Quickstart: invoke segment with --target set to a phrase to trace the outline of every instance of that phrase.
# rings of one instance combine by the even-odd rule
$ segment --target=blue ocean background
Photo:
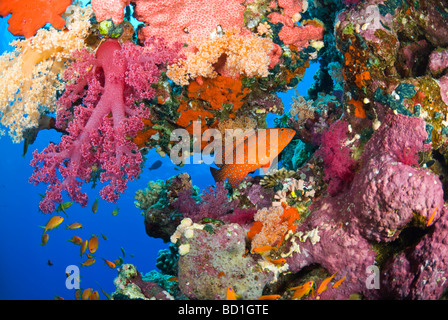
[[[83,191],[88,193],[89,203],[85,208],[76,203],[66,210],[68,217],[61,212],[52,215],[60,215],[64,217],[64,222],[56,229],[48,231],[50,241],[44,246],[40,245],[43,229],[38,226],[45,226],[51,215],[46,215],[38,211],[38,205],[41,198],[39,194],[45,193],[46,185],[35,186],[27,181],[33,172],[30,162],[34,150],[42,151],[50,142],[59,143],[61,135],[54,131],[42,130],[33,144],[29,146],[27,153],[23,156],[23,144],[12,143],[8,135],[0,136],[0,299],[53,299],[56,295],[66,299],[74,299],[74,289],[66,289],[66,266],[77,265],[86,260],[86,256],[80,257],[80,247],[67,241],[75,235],[88,240],[93,233],[99,236],[99,248],[95,254],[96,263],[91,266],[80,268],[81,288],[92,288],[100,293],[100,299],[106,299],[100,288],[109,293],[115,290],[113,281],[117,275],[117,270],[108,268],[100,257],[112,261],[123,255],[121,248],[125,251],[124,262],[136,265],[138,270],[143,274],[157,269],[155,265],[159,250],[168,248],[168,244],[161,240],[148,237],[145,232],[144,217],[134,204],[134,196],[136,191],[147,186],[148,181],[160,179],[165,180],[182,172],[188,172],[192,178],[193,184],[202,189],[214,183],[207,164],[194,164],[186,165],[178,172],[167,156],[162,158],[152,149],[148,154],[146,163],[139,179],[128,184],[128,188],[115,205],[100,199],[97,213],[93,213],[91,207],[95,199],[99,198],[100,185],[93,189],[90,184],[83,184]],[[13,49],[8,44],[16,38],[7,31],[7,18],[0,18],[0,54]],[[318,63],[312,63],[297,89],[300,95],[306,96],[307,90],[313,81],[313,76],[318,68]],[[285,104],[285,111],[289,109],[295,89],[279,94]],[[79,221],[83,225],[82,229],[73,230],[65,229],[67,224]],[[147,170],[155,160],[161,160],[163,164],[159,169],[153,171]],[[269,127],[273,127],[274,115],[268,115]],[[118,206],[119,212],[115,217],[112,213]],[[101,235],[105,235],[108,240],[104,240]],[[71,200],[65,197],[64,201]]]

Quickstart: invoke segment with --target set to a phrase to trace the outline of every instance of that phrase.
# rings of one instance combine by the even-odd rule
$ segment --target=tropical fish
[[[102,259],[104,260],[105,264],[107,264],[110,268],[115,269],[116,267],[116,265],[112,262],[103,258]]]
[[[120,209],[118,206],[117,208],[112,211],[112,215],[115,216],[117,215]]]
[[[92,235],[88,242],[88,248],[90,253],[95,253],[98,248],[98,237],[96,235]]]
[[[60,296],[54,296],[53,299],[56,300],[64,300],[64,298]]]
[[[293,300],[298,300],[300,299],[311,292],[314,297],[314,292],[315,282],[313,281],[308,281],[308,282],[300,286],[290,288],[287,290],[294,290],[294,293],[292,297],[290,298]]]
[[[431,215],[428,219],[426,226],[429,227],[432,223],[435,216],[436,211],[437,213],[438,206],[437,206],[433,213]]]
[[[86,250],[88,246],[88,240],[84,240],[81,245],[80,251],[81,253],[81,258],[82,256]]]
[[[104,295],[105,295],[108,300],[112,300],[110,298],[110,295],[106,292],[104,290],[99,284],[98,281],[97,283],[100,288],[100,289]]]
[[[119,259],[114,260],[114,264],[118,267],[122,265],[124,261],[122,257],[117,258]]]
[[[345,280],[346,276],[345,274],[344,277],[337,281],[332,287],[332,288],[336,288],[335,289],[339,287],[341,283]]]
[[[82,293],[81,298],[83,300],[89,300],[90,298],[90,296],[93,290],[92,288],[87,288],[89,289],[85,289]]]
[[[44,233],[48,230],[49,230],[53,229],[57,227],[61,224],[64,219],[63,217],[59,216],[54,216],[48,221],[45,227],[41,227],[44,228]]]
[[[286,263],[286,259],[284,258],[281,258],[277,259],[274,260],[268,259],[271,263],[278,265],[280,265],[278,264],[282,265]]]
[[[48,266],[53,266],[53,262],[50,260],[47,261]]]
[[[80,245],[82,244],[82,240],[81,238],[77,236],[73,236],[72,239],[66,241],[69,241],[75,244],[76,245]]]
[[[99,203],[99,199],[97,197],[92,205],[92,212],[95,213],[97,212]]]
[[[120,246],[121,251],[123,254],[123,259],[125,256],[125,251],[122,246],[121,248]]]
[[[92,258],[90,258],[85,261],[86,262],[81,263],[81,266],[90,266],[94,264],[96,260]]]
[[[268,169],[278,155],[289,143],[297,132],[292,129],[283,128],[279,129],[275,128],[273,129],[266,129],[249,132],[247,135],[241,134],[233,144],[228,144],[224,146],[222,151],[218,150],[215,159],[215,164],[221,169],[210,168],[212,174],[216,182],[224,182],[227,178],[232,188],[237,187],[247,174],[261,168]]]
[[[167,280],[171,282],[178,282],[178,278],[179,277],[173,276],[167,279]]]
[[[108,240],[108,239],[105,235],[101,233],[101,235],[104,240]]]
[[[82,293],[81,289],[77,289],[76,291],[75,289],[75,299],[78,300],[81,298],[81,291]]]
[[[66,229],[78,229],[83,227],[81,223],[75,222],[69,225],[67,225]]]
[[[45,243],[47,243],[49,239],[49,235],[45,233],[42,235],[42,241],[41,245],[43,246],[47,244]]]
[[[227,286],[226,295],[226,300],[238,300],[236,299],[240,296],[236,294],[235,293],[231,286],[229,286],[228,288]]]
[[[262,246],[252,249],[252,253],[258,253],[260,254],[265,253],[271,250],[276,249],[276,247],[268,246],[270,245],[264,245],[266,246]]]
[[[64,211],[73,205],[73,202],[71,201],[67,201],[69,202],[64,202],[59,204],[59,206],[54,210],[57,212],[61,211],[65,214],[67,215],[66,211]]]
[[[99,294],[98,291],[93,291],[90,295],[90,300],[100,300],[99,298]]]
[[[151,170],[155,170],[161,167],[162,163],[162,161],[158,160],[154,162],[149,169],[151,172]]]
[[[278,295],[263,295],[256,299],[257,300],[277,300],[282,296]]]
[[[331,281],[336,274],[335,272],[334,274],[322,281],[322,282],[316,292],[317,297],[319,297],[321,293],[325,291],[327,288],[328,283]]]

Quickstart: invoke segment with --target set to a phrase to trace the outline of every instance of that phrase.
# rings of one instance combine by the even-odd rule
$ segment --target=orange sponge
[[[0,16],[4,17],[11,13],[11,17],[8,22],[9,26],[8,30],[15,36],[25,36],[25,38],[29,38],[35,35],[37,31],[47,23],[49,23],[54,27],[60,29],[65,25],[65,21],[61,16],[72,2],[72,0],[0,0]]]

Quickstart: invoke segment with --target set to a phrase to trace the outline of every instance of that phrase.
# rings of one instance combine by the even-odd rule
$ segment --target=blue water
[[[61,213],[65,220],[59,227],[48,232],[50,238],[46,246],[41,246],[41,238],[43,231],[39,226],[44,226],[51,216],[42,214],[38,209],[40,198],[39,193],[45,193],[46,185],[35,186],[27,182],[33,171],[30,165],[33,150],[42,151],[50,141],[59,143],[61,134],[45,130],[40,132],[34,144],[29,147],[26,155],[22,158],[23,144],[13,144],[7,135],[0,137],[0,299],[51,299],[55,296],[60,296],[66,299],[74,299],[74,290],[67,290],[65,270],[68,265],[78,265],[86,259],[85,255],[80,258],[80,247],[66,241],[75,235],[88,240],[92,234],[100,235],[100,242],[96,257],[96,263],[91,266],[80,268],[81,288],[92,288],[100,292],[100,285],[108,294],[115,290],[113,281],[118,272],[106,266],[100,257],[113,261],[122,255],[121,246],[125,251],[124,262],[136,265],[138,270],[143,273],[156,269],[155,265],[158,251],[169,246],[160,240],[148,237],[145,232],[144,217],[134,205],[134,194],[139,189],[145,188],[149,180],[166,179],[186,170],[191,176],[194,184],[203,190],[207,185],[214,184],[208,165],[202,164],[193,164],[184,166],[181,171],[176,171],[168,157],[162,158],[153,150],[147,155],[148,160],[139,180],[129,183],[127,191],[120,198],[117,204],[108,203],[100,198],[98,211],[94,214],[90,208],[95,198],[99,198],[100,185],[93,190],[89,184],[84,184],[83,189],[89,196],[89,203],[86,208],[74,203],[67,211],[68,217]],[[0,18],[0,54],[13,49],[7,44],[15,38],[7,31],[7,18]],[[307,71],[304,78],[297,89],[301,95],[306,95],[306,91],[311,84],[318,65],[314,63]],[[295,89],[287,93],[279,93],[287,109],[290,105]],[[66,230],[64,226],[73,222],[80,222],[85,227],[75,230]],[[147,168],[158,159],[163,161],[162,167],[150,172]],[[112,212],[118,205],[120,209],[118,215],[113,216]],[[270,115],[268,119],[271,125],[274,117]],[[103,240],[101,234],[105,235],[109,240]],[[100,298],[105,300],[105,296],[100,293]],[[49,259],[54,265],[48,265]]]

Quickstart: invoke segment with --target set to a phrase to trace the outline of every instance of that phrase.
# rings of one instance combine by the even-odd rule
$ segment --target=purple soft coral
[[[65,75],[66,78],[75,78],[74,84],[69,85],[58,102],[60,111],[57,117],[57,127],[67,127],[68,135],[62,137],[59,145],[51,144],[40,153],[34,152],[31,164],[35,168],[30,180],[36,184],[40,182],[49,184],[45,197],[40,204],[40,209],[47,214],[55,209],[55,202],[62,202],[62,190],[67,191],[70,198],[84,206],[88,200],[86,193],[81,192],[82,181],[90,181],[93,170],[100,170],[100,182],[110,182],[100,192],[103,199],[114,202],[118,199],[120,193],[124,193],[128,181],[136,178],[140,172],[141,155],[137,147],[129,137],[134,137],[143,125],[141,119],[150,117],[149,110],[141,103],[136,103],[137,101],[154,97],[155,91],[150,84],[157,82],[164,64],[172,61],[177,57],[176,48],[168,49],[163,42],[155,39],[149,39],[143,48],[128,42],[122,46],[118,41],[109,40],[101,44],[97,51],[96,56],[90,55],[86,51],[79,53],[78,59]],[[82,105],[72,106],[75,102],[82,98]],[[62,179],[58,178],[58,170]]]

